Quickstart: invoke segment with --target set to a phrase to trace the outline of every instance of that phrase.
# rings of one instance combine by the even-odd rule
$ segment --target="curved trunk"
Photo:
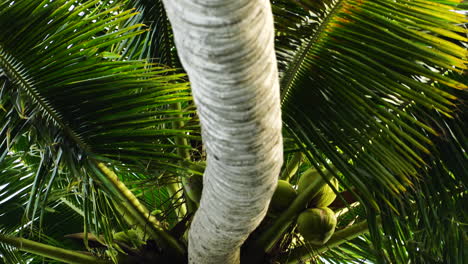
[[[282,163],[282,145],[278,74],[274,48],[274,32],[271,8],[268,0],[165,0],[164,3],[174,31],[175,41],[181,61],[189,76],[202,127],[202,134],[207,153],[207,166],[204,178],[204,188],[200,205],[191,227],[189,237],[189,263],[239,263],[240,247],[248,236],[258,225],[263,218],[274,190]]]

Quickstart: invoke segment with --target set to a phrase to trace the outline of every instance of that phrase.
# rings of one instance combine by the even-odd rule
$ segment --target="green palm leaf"
[[[15,89],[20,92],[29,107],[37,107],[45,121],[59,128],[67,139],[80,150],[103,156],[111,156],[117,160],[120,153],[123,161],[130,162],[148,154],[167,159],[177,159],[177,157],[163,151],[164,147],[157,139],[177,135],[182,136],[194,131],[165,129],[163,125],[178,120],[185,120],[189,117],[175,117],[181,113],[163,108],[167,105],[190,100],[190,96],[184,83],[177,83],[181,76],[177,75],[167,75],[168,70],[150,65],[143,61],[113,61],[105,58],[104,48],[140,32],[132,32],[133,28],[141,25],[119,28],[119,21],[133,16],[128,10],[117,15],[108,17],[107,11],[100,14],[86,14],[86,7],[96,3],[87,1],[86,5],[76,7],[70,13],[73,3],[68,3],[57,9],[52,5],[37,12],[38,24],[30,20],[23,20],[15,17],[17,11],[21,6],[14,5],[2,11],[1,18],[17,20],[15,26],[2,31],[0,48],[2,68]],[[148,143],[124,152],[120,146],[135,141]],[[25,33],[44,30],[41,35]],[[31,6],[28,11],[34,14],[35,6]],[[29,29],[21,34],[21,29]],[[52,20],[47,27],[43,25]],[[38,26],[42,30],[33,30]],[[7,24],[7,20],[0,23]],[[24,43],[18,47],[17,43]]]
[[[0,219],[0,233],[28,238],[62,248],[88,251],[115,260],[120,249],[113,239],[113,233],[130,229],[142,231],[142,226],[156,229],[143,231],[142,241],[167,236],[166,229],[173,228],[174,237],[181,237],[179,208],[186,202],[177,190],[181,178],[194,173],[201,174],[204,168],[190,163],[203,159],[199,128],[185,75],[154,62],[180,68],[167,18],[160,1],[135,0],[119,1],[20,1],[0,0]],[[340,181],[339,191],[351,193],[360,204],[348,214],[360,223],[351,225],[345,216],[339,218],[337,233],[344,234],[358,227],[363,227],[349,236],[349,242],[335,236],[331,247],[314,248],[303,244],[293,226],[289,226],[269,257],[285,263],[311,260],[313,256],[317,262],[338,263],[386,262],[397,263],[461,263],[467,258],[466,243],[467,150],[468,144],[466,106],[468,81],[465,75],[467,58],[465,17],[454,12],[459,0],[377,0],[373,1],[343,0],[299,1],[273,0],[276,31],[276,49],[281,79],[286,161],[296,171],[285,176],[295,184],[299,175],[312,166],[334,172]],[[41,263],[43,259],[28,253],[19,253],[11,246],[0,243],[0,254],[6,263]],[[97,249],[85,238],[77,243],[64,236],[74,233],[93,234],[102,238],[103,248]],[[262,227],[252,239],[268,233],[271,224]],[[303,152],[308,159],[294,162]]]
[[[394,263],[403,263],[411,259],[417,263],[421,254],[415,252],[407,253],[407,241],[413,239],[420,241],[419,231],[428,248],[434,248],[430,256],[443,255],[442,245],[428,244],[438,241],[464,241],[447,235],[432,239],[429,234],[434,227],[434,221],[407,227],[403,219],[422,219],[433,209],[421,199],[426,200],[442,190],[436,188],[426,189],[438,184],[424,171],[433,166],[433,161],[441,158],[453,164],[446,172],[447,180],[443,193],[452,193],[442,207],[451,204],[449,211],[456,211],[456,201],[462,199],[452,192],[462,187],[466,177],[458,172],[464,169],[456,167],[457,162],[466,163],[467,157],[463,154],[464,136],[459,135],[449,140],[458,162],[450,161],[439,155],[442,145],[435,145],[440,135],[448,135],[452,129],[462,131],[466,130],[466,123],[451,118],[462,118],[457,111],[456,107],[466,95],[467,81],[453,76],[466,70],[467,54],[460,41],[466,41],[466,30],[459,25],[467,22],[464,16],[453,12],[455,0],[448,6],[432,1],[322,1],[326,8],[319,12],[305,6],[306,1],[298,1],[302,7],[312,12],[310,16],[309,34],[295,34],[302,42],[292,58],[281,57],[289,67],[282,73],[283,115],[288,132],[295,137],[314,165],[328,167],[331,171],[330,163],[340,171],[338,175],[346,189],[356,190],[355,195],[367,207],[373,246],[381,252],[374,253],[382,263],[387,257]],[[381,235],[374,217],[382,211],[386,211],[382,223],[385,236]],[[460,234],[460,229],[441,228],[440,234]],[[456,181],[447,179],[454,172]],[[441,216],[440,212],[430,218],[434,220]],[[397,239],[388,242],[386,235]],[[407,215],[419,211],[422,215]],[[425,187],[426,191],[424,199],[421,193]],[[426,187],[419,186],[423,182]]]
[[[147,25],[151,28],[151,30],[130,40],[131,44],[120,45],[118,48],[128,50],[124,54],[129,56],[131,58],[147,58],[156,62],[173,67],[181,68],[181,65],[178,59],[177,52],[174,46],[174,42],[170,25],[161,1],[135,0],[127,1],[127,8],[135,8],[139,14],[127,22],[130,24],[134,24],[143,23]]]
[[[378,1],[382,11],[375,11],[375,3],[336,1],[334,6],[314,33],[305,41],[283,78],[283,102],[286,124],[301,137],[309,132],[314,134],[310,147],[317,147],[326,153],[344,173],[358,185],[358,177],[353,177],[354,172],[346,170],[346,165],[351,159],[354,163],[363,162],[368,174],[392,191],[398,191],[397,177],[405,183],[421,162],[421,156],[415,149],[424,152],[429,152],[427,133],[438,133],[409,112],[408,107],[434,109],[449,116],[454,97],[449,90],[436,89],[430,83],[417,80],[423,77],[442,83],[453,88],[463,88],[467,86],[427,68],[447,69],[461,71],[465,68],[464,64],[466,55],[463,48],[423,31],[428,29],[423,27],[412,29],[415,25],[410,19],[418,20],[420,14],[410,16],[403,11],[407,9],[386,5],[385,1]],[[465,21],[463,17],[447,10],[449,7],[439,7],[442,16],[434,15],[427,23],[435,23],[457,29],[452,23]],[[393,17],[406,17],[400,21],[389,21],[387,30],[379,25],[389,20],[381,12],[394,13]],[[429,2],[424,4],[429,13],[433,7]],[[397,36],[394,31],[404,34],[407,39]],[[395,48],[397,42],[405,47]],[[449,48],[453,54],[445,53]],[[459,39],[465,40],[461,35],[457,35]],[[379,164],[386,164],[383,169]],[[407,124],[415,124],[416,128]],[[441,51],[433,52],[437,48]]]
[[[82,209],[82,214],[74,214],[81,218],[85,233],[103,234],[107,244],[112,247],[112,233],[127,226],[119,221],[122,213],[114,208],[125,203],[121,196],[122,190],[113,189],[112,185],[102,186],[104,178],[95,169],[96,160],[104,160],[108,165],[119,166],[124,170],[131,168],[136,172],[146,172],[151,170],[154,177],[164,173],[187,170],[177,163],[182,158],[175,153],[177,147],[170,138],[176,137],[199,138],[197,130],[171,128],[173,122],[191,120],[193,111],[173,110],[168,105],[179,103],[189,103],[191,99],[187,84],[183,79],[183,75],[176,74],[170,69],[140,60],[115,60],[112,47],[145,31],[144,24],[126,24],[135,14],[116,3],[104,3],[97,1],[69,2],[65,1],[43,2],[28,1],[19,3],[1,0],[0,22],[2,29],[0,36],[1,102],[3,107],[2,118],[2,142],[0,146],[3,159],[10,152],[29,151],[33,145],[38,149],[39,158],[24,161],[34,168],[31,187],[24,190],[30,193],[21,205],[27,206],[25,211],[19,210],[17,217],[24,213],[30,220],[42,222],[52,215],[43,210],[48,203],[65,204]],[[70,195],[66,204],[55,196]],[[15,229],[21,227],[26,222],[13,221]],[[27,142],[21,141],[21,137],[32,137]],[[139,208],[138,201],[133,209]],[[0,160],[2,164],[10,160]],[[10,176],[5,181],[13,181]]]

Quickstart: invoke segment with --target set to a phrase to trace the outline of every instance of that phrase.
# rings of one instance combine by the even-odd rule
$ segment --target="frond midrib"
[[[299,49],[300,49],[298,53],[296,53],[293,59],[289,64],[288,68],[285,72],[282,79],[280,80],[281,94],[280,100],[282,105],[283,105],[285,99],[291,88],[297,74],[307,56],[308,52],[316,45],[313,45],[319,42],[323,33],[328,26],[331,21],[333,17],[340,9],[344,1],[345,0],[338,0],[330,10],[325,16],[321,23],[308,39]]]
[[[66,123],[60,116],[57,110],[54,109],[37,91],[28,79],[27,74],[27,70],[24,69],[20,61],[14,59],[10,59],[8,57],[15,58],[7,53],[0,44],[0,67],[4,72],[7,77],[11,82],[19,87],[19,90],[22,90],[28,94],[34,102],[37,102],[39,106],[43,111],[43,114],[45,114],[57,125],[64,131],[66,135],[70,138],[82,149],[86,151],[90,151],[89,145],[84,142],[82,138],[69,126]]]

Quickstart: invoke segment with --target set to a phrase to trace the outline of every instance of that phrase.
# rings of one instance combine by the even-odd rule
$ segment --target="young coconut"
[[[337,222],[336,216],[332,210],[327,207],[318,208],[308,209],[301,213],[298,218],[297,223],[297,228],[299,232],[304,238],[308,242],[316,246],[320,246],[326,243],[334,233]]]
[[[270,204],[270,209],[271,209],[273,213],[283,211],[288,208],[293,201],[296,197],[297,195],[296,191],[289,182],[283,180],[279,180],[275,191]]]
[[[309,204],[309,208],[313,208],[326,207],[330,205],[336,198],[336,195],[331,187],[327,184],[326,184],[316,192],[311,198]],[[300,178],[298,182],[298,193],[303,192],[313,181],[317,177],[321,177],[318,171],[312,168],[305,172]],[[338,181],[336,178],[332,178],[330,181],[332,185],[336,188],[338,188]]]

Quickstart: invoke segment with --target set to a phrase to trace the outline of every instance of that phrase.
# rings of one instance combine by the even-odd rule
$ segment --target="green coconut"
[[[273,212],[279,212],[283,211],[289,207],[292,202],[293,202],[297,195],[296,191],[293,187],[289,182],[283,180],[279,180],[277,186],[277,187],[272,198],[270,208],[271,208]]]
[[[336,195],[331,187],[327,184],[325,184],[315,193],[311,197],[309,203],[309,207],[315,207],[313,208],[323,207],[327,207],[336,199]],[[298,193],[304,192],[305,189],[313,182],[316,177],[321,177],[318,171],[312,169],[305,172],[300,178],[298,184]],[[331,178],[330,183],[336,188],[338,188],[338,180],[335,178]]]
[[[326,207],[320,208],[314,208],[306,210],[300,214],[297,220],[297,228],[299,232],[304,238],[308,242],[314,245],[319,246],[323,245],[330,239],[334,232],[337,222],[336,216],[332,210]]]

